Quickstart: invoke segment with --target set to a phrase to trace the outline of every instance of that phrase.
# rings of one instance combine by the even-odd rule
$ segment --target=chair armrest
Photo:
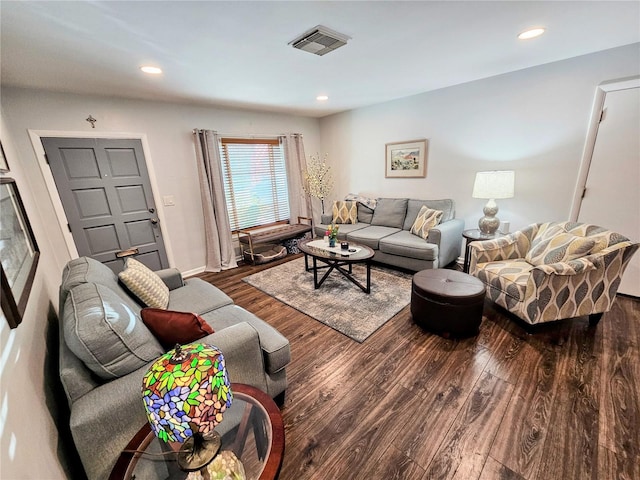
[[[456,260],[460,254],[462,241],[462,233],[464,229],[464,222],[460,219],[453,219],[444,222],[429,230],[427,240],[427,242],[438,245],[438,267],[442,268]]]
[[[475,272],[477,264],[505,260],[524,258],[530,246],[530,240],[521,230],[505,236],[488,240],[475,241],[468,244],[469,250],[469,272]]]
[[[309,217],[302,216],[298,216],[297,219],[298,219],[298,223],[303,223],[303,221],[307,222],[309,225],[313,225],[313,219]]]
[[[184,286],[183,278],[179,270],[175,268],[170,268],[161,270],[155,272],[162,280],[167,286],[169,290],[173,290],[178,288]]]

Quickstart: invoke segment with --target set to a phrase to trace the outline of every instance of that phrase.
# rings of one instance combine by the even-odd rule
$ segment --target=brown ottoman
[[[480,280],[470,275],[458,271],[447,269],[431,269],[421,271],[415,274],[412,282],[411,309],[412,317],[417,324],[446,338],[453,336],[460,337],[477,335],[481,323],[485,292],[485,286]]]

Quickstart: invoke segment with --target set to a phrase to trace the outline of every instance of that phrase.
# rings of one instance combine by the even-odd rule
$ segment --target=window
[[[278,139],[257,139],[221,138],[220,150],[224,181],[226,202],[232,231],[288,220],[290,215],[285,161],[282,147]]]

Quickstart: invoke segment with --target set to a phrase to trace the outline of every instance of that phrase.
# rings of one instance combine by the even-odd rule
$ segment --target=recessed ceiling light
[[[316,97],[316,100],[321,101],[327,101],[329,97],[325,95],[320,95]]]
[[[537,37],[541,35],[545,32],[545,28],[535,27],[537,28],[532,28],[525,31],[524,31],[518,35],[518,38],[522,40],[531,39]]]
[[[162,71],[160,68],[151,66],[143,66],[139,68],[142,70],[140,71],[142,71],[149,74],[153,74],[157,75],[162,73]]]

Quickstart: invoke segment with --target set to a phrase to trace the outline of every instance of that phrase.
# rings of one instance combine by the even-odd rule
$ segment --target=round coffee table
[[[231,388],[234,396],[232,405],[226,410],[223,421],[215,428],[222,438],[221,451],[231,450],[243,464],[247,479],[272,480],[277,478],[283,460],[284,448],[284,427],[280,410],[269,395],[253,387],[242,384],[232,384]],[[110,475],[109,480],[160,479],[184,480],[189,473],[179,470],[176,459],[181,443],[166,443],[158,439],[152,431],[150,426],[147,422],[137,433],[121,454]]]
[[[305,239],[298,244],[298,248],[305,254],[305,270],[313,272],[315,289],[319,288],[333,270],[340,272],[343,276],[363,290],[365,293],[369,294],[371,285],[371,259],[374,255],[374,251],[368,246],[353,243],[349,242],[349,249],[343,250],[339,242],[335,248],[330,246],[321,239]],[[366,263],[366,286],[361,283],[353,276],[352,265],[359,263]],[[318,280],[318,272],[326,268],[326,271],[320,280]],[[308,260],[308,256],[312,257],[312,266],[309,266]],[[318,265],[319,262],[324,265]]]

